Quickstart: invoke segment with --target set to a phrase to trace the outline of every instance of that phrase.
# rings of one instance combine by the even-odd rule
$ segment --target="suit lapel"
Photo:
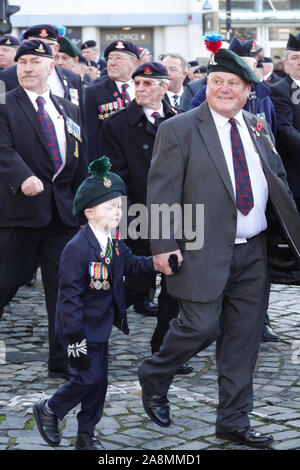
[[[88,223],[87,223],[83,229],[84,233],[84,234],[88,240],[90,245],[94,250],[95,254],[95,259],[92,261],[99,261],[104,265],[106,266],[110,274],[111,278],[113,278],[113,270],[111,265],[106,263],[105,261],[105,257],[100,255],[103,253],[103,252],[99,243],[99,242],[95,236]]]
[[[16,97],[17,101],[22,108],[28,119],[35,131],[38,137],[48,154],[50,155],[48,145],[37,114],[28,96],[23,88],[19,87],[17,91]]]
[[[220,142],[215,124],[206,102],[198,108],[197,107],[199,121],[198,128],[208,152],[215,165],[220,177],[222,180],[235,205],[235,197],[230,176],[226,162],[225,156],[223,152],[222,147]]]
[[[64,125],[66,140],[66,159],[65,166],[68,164],[69,158],[71,154],[70,149],[72,149],[74,145],[73,138],[69,132],[67,128],[66,119],[67,115],[65,110],[62,104],[60,104],[57,98],[50,92],[50,98],[52,101],[57,110],[63,117],[64,121]]]

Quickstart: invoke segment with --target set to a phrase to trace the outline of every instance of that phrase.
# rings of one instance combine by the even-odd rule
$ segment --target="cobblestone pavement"
[[[215,437],[215,423],[217,396],[216,368],[214,357],[214,345],[193,358],[191,362],[195,371],[187,376],[176,376],[169,394],[173,424],[168,428],[162,428],[152,423],[145,413],[142,405],[140,389],[136,374],[137,368],[144,358],[150,355],[150,341],[157,319],[129,311],[130,335],[126,336],[114,328],[110,342],[110,361],[109,384],[103,418],[96,428],[107,451],[136,449],[147,450],[165,450],[250,449]],[[0,450],[51,450],[39,435],[32,413],[32,404],[42,398],[49,396],[56,391],[62,380],[47,378],[47,323],[43,293],[40,279],[34,288],[21,288],[12,302],[6,307],[0,326]],[[255,397],[255,407],[251,417],[251,424],[260,431],[273,433],[275,440],[272,449],[285,450],[300,449],[300,385],[299,381],[300,359],[300,287],[273,285],[271,294],[269,310],[272,325],[282,340],[278,343],[265,343],[261,345],[254,381]],[[73,449],[76,432],[76,408],[60,423],[62,438],[60,449]]]

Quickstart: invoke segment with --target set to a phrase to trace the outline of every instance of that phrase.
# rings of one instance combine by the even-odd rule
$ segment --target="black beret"
[[[31,40],[23,42],[17,50],[14,60],[16,63],[20,57],[24,55],[29,55],[29,54],[53,59],[53,55],[51,47],[47,44],[37,39],[33,39],[35,40]]]
[[[84,42],[81,46],[81,50],[90,48],[95,47],[97,47],[97,45],[96,41],[92,40],[88,40]]]
[[[122,52],[129,54],[139,59],[140,57],[139,48],[132,43],[128,41],[117,40],[119,41],[115,41],[108,46],[105,50],[104,55],[105,59],[107,60],[109,53],[113,51]]]
[[[150,78],[164,79],[168,78],[168,71],[166,67],[162,64],[157,62],[146,62],[138,66],[132,75],[133,80],[136,76],[140,76]]]
[[[289,34],[289,38],[287,43],[286,50],[299,51],[300,51],[300,35],[295,36],[291,34]]]
[[[79,50],[73,41],[72,41],[66,37],[61,37],[58,39],[58,43],[60,47],[59,50],[59,51],[68,55],[71,57],[78,57],[81,55]]]
[[[240,39],[235,36],[234,36],[231,41],[229,46],[229,50],[231,50],[241,57],[253,57],[255,52],[256,43],[253,41]]]
[[[262,62],[267,63],[273,63],[273,62],[272,58],[268,57],[264,57],[260,60],[262,60]]]
[[[104,202],[126,194],[125,184],[121,178],[116,174],[109,171],[111,166],[109,159],[105,156],[102,157],[92,162],[89,166],[89,173],[92,175],[85,179],[83,183],[79,187],[76,193],[73,203],[73,214],[82,216],[85,209],[94,207]]]
[[[256,68],[263,69],[263,64],[261,59],[257,61],[257,63]]]
[[[207,73],[207,67],[202,65],[198,67],[194,70],[194,74],[199,73]]]
[[[188,63],[188,67],[192,67],[199,66],[199,62],[196,60],[192,61],[189,61]]]
[[[19,38],[18,40],[15,36],[9,35],[5,35],[1,37],[0,38],[0,45],[5,46],[17,48],[20,44]]]
[[[28,28],[23,34],[23,39],[28,39],[28,37],[34,37],[42,39],[47,39],[57,41],[58,33],[58,29],[53,25],[46,24],[42,24],[40,25],[36,25]]]

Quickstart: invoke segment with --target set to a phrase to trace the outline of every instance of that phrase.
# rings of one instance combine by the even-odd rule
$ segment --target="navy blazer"
[[[88,342],[95,343],[102,343],[107,341],[110,335],[113,324],[125,333],[129,334],[126,312],[123,284],[123,276],[138,276],[145,273],[153,276],[154,270],[152,257],[136,257],[122,240],[113,240],[113,263],[107,265],[101,256],[99,243],[91,229],[87,224],[69,241],[62,253],[59,274],[59,286],[56,317],[56,331],[62,343],[66,345],[70,336],[75,336],[83,331]],[[110,287],[107,291],[102,289],[98,290],[90,288],[91,277],[89,271],[89,265],[93,262],[99,262],[108,266]],[[115,247],[118,242],[118,251]]]
[[[64,224],[71,227],[79,225],[78,219],[72,215],[73,200],[77,189],[87,175],[87,165],[80,141],[73,134],[69,132],[66,123],[66,117],[80,125],[80,116],[79,107],[62,98],[50,94],[53,103],[65,121],[66,149],[66,164],[58,176],[52,181],[54,170],[50,152],[37,114],[28,96],[22,87],[6,93],[6,104],[0,104],[0,199],[1,203],[0,220],[0,227],[27,227],[34,228],[46,226],[51,221],[54,198],[60,216]],[[36,175],[44,183],[44,191],[35,197],[27,197],[20,190],[21,185],[28,177]]]
[[[85,90],[85,111],[86,127],[88,142],[88,147],[89,161],[92,161],[102,155],[101,142],[101,136],[103,120],[100,118],[104,118],[105,114],[101,113],[99,109],[99,105],[108,104],[115,102],[118,100],[122,100],[122,97],[115,82],[108,77],[106,77],[96,82]]]

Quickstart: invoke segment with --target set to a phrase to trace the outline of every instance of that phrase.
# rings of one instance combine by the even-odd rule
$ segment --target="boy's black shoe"
[[[82,434],[77,434],[75,445],[75,449],[78,450],[105,450],[100,441],[98,440],[94,437],[87,433],[80,433]]]
[[[45,408],[46,398],[33,405],[33,411],[36,422],[40,433],[43,438],[50,446],[55,447],[59,446],[61,440],[58,427],[58,419],[55,414],[51,414],[46,412]]]

